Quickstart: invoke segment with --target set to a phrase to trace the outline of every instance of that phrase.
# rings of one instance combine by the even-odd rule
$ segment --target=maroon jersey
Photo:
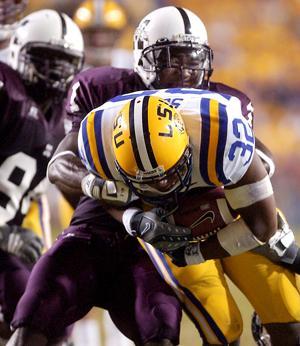
[[[123,69],[108,67],[100,67],[86,70],[78,74],[74,81],[69,93],[67,105],[67,112],[72,120],[72,131],[78,131],[82,119],[93,109],[101,105],[110,99],[116,96],[136,91],[147,89],[136,72],[129,69]],[[79,224],[83,222],[91,222],[100,225],[106,225],[113,230],[117,224],[108,214],[103,211],[98,201],[86,197],[82,197],[79,204],[76,209],[72,220],[72,224]],[[245,94],[238,90],[230,87],[225,84],[210,82],[209,90],[231,95],[238,97],[241,101],[243,114],[249,121],[252,125],[252,108],[250,100]]]
[[[18,73],[5,64],[0,62],[0,175],[0,224],[16,224],[20,225],[29,208],[31,198],[37,193],[43,192],[46,181],[46,173],[47,165],[52,155],[58,144],[65,135],[63,115],[64,104],[53,104],[45,115],[39,107],[27,93],[23,82]]]

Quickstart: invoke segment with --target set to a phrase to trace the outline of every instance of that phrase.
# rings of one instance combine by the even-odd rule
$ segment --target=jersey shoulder
[[[218,82],[210,82],[209,89],[209,90],[221,93],[223,93],[237,97],[240,100],[241,104],[242,112],[243,116],[247,119],[250,125],[251,126],[252,126],[253,118],[253,106],[251,100],[248,96],[248,95],[243,92],[240,90],[226,84]]]
[[[133,76],[135,75],[134,71],[130,69],[110,67],[111,66],[104,66],[102,67],[94,67],[88,68],[77,74],[74,80],[73,84],[78,81],[84,85],[86,84],[90,86],[104,87],[121,82],[125,82]]]
[[[129,69],[109,67],[100,67],[96,68],[90,68],[79,73],[75,78],[69,91],[68,96],[66,109],[69,116],[73,118],[79,118],[80,120],[90,111],[117,95],[144,88],[137,74],[133,70]]]
[[[20,127],[23,123],[27,113],[29,112],[25,112],[24,105],[27,99],[26,90],[20,77],[18,73],[5,63],[0,62],[0,102],[1,106],[0,121],[0,133],[2,138],[4,137],[6,143],[9,137],[13,137],[15,133]],[[0,143],[4,142],[0,138]]]
[[[209,92],[198,99],[199,104],[195,103],[191,112],[184,113],[184,108],[182,113],[193,150],[193,168],[194,182],[202,186],[215,186],[230,185],[236,183],[244,175],[252,160],[254,148],[254,137],[252,129],[247,120],[242,113],[240,100],[235,96],[213,92]],[[189,106],[192,105],[190,101]]]
[[[34,145],[35,146],[39,143],[44,143],[47,132],[48,132],[45,123],[44,116],[41,110],[34,100],[30,97],[22,80],[18,73],[9,66],[3,63],[0,63],[0,93],[0,102],[1,106],[0,119],[0,145],[2,152],[8,155],[25,147],[30,148]]]
[[[212,91],[214,91],[220,93],[224,93],[229,95],[234,96],[240,99],[241,103],[243,103],[247,104],[252,101],[250,99],[245,93],[240,90],[226,84],[218,82],[210,82],[209,90]]]
[[[0,90],[4,91],[7,93],[7,97],[18,100],[24,98],[24,95],[26,95],[26,90],[23,82],[19,75],[19,73],[13,69],[8,65],[0,61]]]

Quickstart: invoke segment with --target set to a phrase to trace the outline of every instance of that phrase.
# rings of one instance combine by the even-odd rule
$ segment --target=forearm
[[[103,206],[106,211],[117,221],[121,223],[122,223],[122,218],[125,210],[123,209],[116,208],[108,205],[105,205]]]
[[[265,242],[273,236],[277,228],[276,205],[272,185],[266,171],[257,155],[254,155],[252,163],[246,174],[244,176],[237,184],[224,188],[225,197],[231,208],[235,210],[243,219],[258,240]]]
[[[75,132],[71,132],[62,140],[55,152],[48,165],[47,176],[51,183],[55,184],[72,206],[75,207],[82,193],[81,184],[82,178],[88,174],[88,172],[81,162],[77,154],[77,140],[78,134]]]
[[[65,197],[69,201],[73,207],[78,203],[79,199],[83,194],[81,186],[81,182],[84,176],[88,175],[88,172],[81,162],[79,158],[74,155],[68,154],[60,156],[53,160],[48,167],[48,177],[51,183],[55,184]]]
[[[224,227],[214,235],[202,242],[193,242],[183,248],[174,251],[168,252],[174,264],[178,266],[182,266],[196,264],[212,259],[221,259],[226,257],[238,255],[254,248],[262,244],[253,234],[245,222],[241,218]]]

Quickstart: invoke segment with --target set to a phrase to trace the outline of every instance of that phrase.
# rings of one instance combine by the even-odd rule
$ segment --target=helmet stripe
[[[95,112],[94,125],[94,131],[96,135],[97,132],[97,136],[95,135],[97,147],[98,156],[99,158],[99,162],[101,165],[104,175],[105,178],[112,179],[113,177],[109,168],[104,150],[105,145],[104,147],[103,138],[104,138],[103,133],[105,130],[103,126],[103,114],[104,110],[98,110]]]
[[[101,123],[102,115],[103,111],[97,111],[96,113],[94,112],[90,113],[84,120],[82,123],[82,131],[83,143],[85,150],[85,155],[91,169],[98,175],[103,178],[108,179],[112,177],[109,170],[105,157],[103,150],[102,142]]]
[[[176,7],[176,8],[180,13],[182,17],[184,23],[185,33],[185,34],[189,34],[193,33],[191,31],[191,25],[188,15],[184,9],[180,7]]]
[[[93,169],[103,178],[104,178],[104,173],[100,163],[97,149],[95,132],[94,129],[94,123],[95,113],[93,112],[87,117],[86,122],[86,133],[89,146],[89,153],[88,158],[90,162]]]
[[[135,127],[134,111],[135,105],[135,100],[137,99],[134,99],[130,101],[129,110],[129,117],[130,135],[131,141],[133,153],[134,153],[135,160],[139,169],[140,170],[145,171],[140,155],[138,147],[136,134]]]
[[[61,37],[63,40],[67,32],[67,28],[65,27],[67,27],[65,19],[62,13],[58,12],[56,13],[59,15],[61,22],[62,29],[62,33]]]
[[[154,155],[153,149],[151,145],[150,135],[148,118],[149,102],[149,96],[145,96],[143,99],[142,111],[143,125],[143,131],[147,154],[148,152],[149,159],[151,163],[152,169],[156,168],[158,165],[156,159]]]
[[[79,147],[79,151],[80,157],[81,159],[88,168],[88,169],[97,174],[99,174],[95,166],[93,158],[91,152],[90,144],[87,131],[87,116],[81,123],[80,131],[78,139]]]

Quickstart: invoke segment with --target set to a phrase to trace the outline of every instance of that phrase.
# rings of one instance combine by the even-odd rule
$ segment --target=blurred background
[[[200,16],[207,28],[210,45],[214,52],[214,71],[212,80],[223,82],[244,91],[252,100],[255,112],[255,133],[273,152],[277,168],[273,180],[276,198],[279,206],[286,214],[291,225],[295,230],[300,229],[300,214],[298,210],[300,202],[300,150],[298,150],[300,143],[300,77],[300,0],[254,0],[250,1],[228,0],[186,0],[182,1],[152,0],[100,0],[96,1],[64,0],[30,0],[27,12],[43,8],[51,8],[63,11],[72,16],[83,31],[86,48],[86,64],[95,66],[110,64],[121,67],[130,67],[132,63],[132,38],[135,27],[144,15],[160,6],[177,5],[190,9]],[[249,322],[251,309],[242,296],[233,288],[242,307],[245,320],[245,328],[242,345],[255,345],[250,337]],[[183,324],[181,345],[201,345],[199,338],[186,318]],[[120,341],[108,342],[100,332],[98,344],[90,345],[121,345]],[[81,345],[87,345],[87,336],[80,336],[85,340]]]

